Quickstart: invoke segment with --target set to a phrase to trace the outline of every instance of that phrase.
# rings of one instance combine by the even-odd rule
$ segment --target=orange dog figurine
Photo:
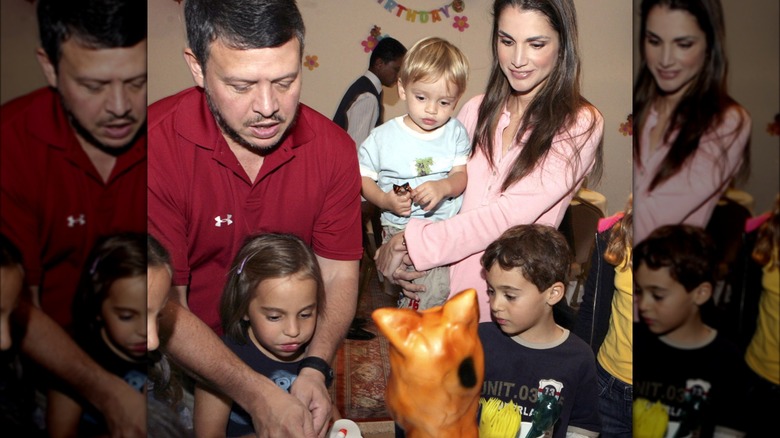
[[[467,438],[478,438],[477,410],[484,376],[484,356],[477,329],[479,320],[478,304],[475,290],[469,289],[453,297],[443,305],[420,312],[409,309],[379,308],[371,316],[391,344],[390,355],[391,371],[386,392],[387,405],[395,420],[404,430],[408,438],[460,437]]]

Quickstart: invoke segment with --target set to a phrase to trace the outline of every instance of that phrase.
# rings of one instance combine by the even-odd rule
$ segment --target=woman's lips
[[[522,80],[522,79],[526,79],[533,73],[533,69],[532,71],[516,71],[512,70],[511,73],[514,78]]]
[[[671,80],[677,77],[679,73],[679,71],[660,70],[656,70],[658,77],[659,77],[665,80]]]

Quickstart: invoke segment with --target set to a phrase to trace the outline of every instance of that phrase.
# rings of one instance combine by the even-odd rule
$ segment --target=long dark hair
[[[530,130],[530,134],[522,150],[502,184],[502,192],[529,174],[546,156],[551,148],[554,137],[565,132],[576,124],[578,114],[584,109],[590,111],[592,123],[585,135],[589,138],[596,126],[597,110],[580,93],[580,67],[576,13],[572,0],[495,0],[493,7],[493,27],[491,38],[493,61],[485,95],[480,105],[476,129],[472,143],[472,155],[479,149],[484,153],[491,167],[496,166],[493,161],[494,133],[503,110],[513,91],[499,64],[497,51],[498,25],[500,15],[507,7],[514,7],[529,11],[536,11],[546,16],[551,26],[559,35],[560,43],[556,66],[526,110],[514,142],[518,143],[525,133]],[[602,149],[600,144],[596,154],[596,161],[589,180],[596,183],[600,178],[602,169]],[[577,141],[572,137],[570,143],[572,151],[570,160],[575,167],[581,165],[576,144],[581,144],[585,141]]]
[[[720,0],[643,0],[641,4],[640,47],[640,69],[634,89],[634,118],[637,122],[636,132],[641,133],[652,103],[660,96],[654,79],[647,65],[644,44],[648,14],[656,5],[685,11],[694,16],[700,28],[706,36],[707,50],[705,64],[700,73],[695,77],[671,115],[670,121],[663,138],[666,143],[674,131],[680,129],[670,149],[649,187],[651,191],[660,184],[679,172],[683,166],[697,151],[700,140],[704,134],[722,123],[727,110],[734,108],[740,109],[736,113],[740,119],[734,131],[724,136],[728,138],[740,131],[746,119],[742,109],[727,93],[726,87],[727,71],[727,60],[725,50],[725,30]],[[746,147],[743,162],[736,175],[737,179],[746,179],[749,172],[749,147]],[[634,160],[640,160],[640,135],[634,135],[633,140]],[[730,144],[723,144],[721,152],[724,157]],[[717,160],[723,166],[726,160]],[[721,172],[725,172],[725,168],[721,166]]]

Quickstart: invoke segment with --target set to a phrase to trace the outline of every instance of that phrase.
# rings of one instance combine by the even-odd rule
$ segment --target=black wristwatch
[[[310,357],[307,357],[300,361],[298,368],[298,374],[303,368],[307,367],[312,368],[321,372],[322,372],[325,377],[325,384],[328,389],[331,385],[334,378],[334,371],[326,361],[319,357],[314,356]]]

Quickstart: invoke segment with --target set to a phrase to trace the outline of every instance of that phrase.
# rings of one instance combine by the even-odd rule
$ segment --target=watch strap
[[[327,362],[323,359],[319,357],[314,356],[310,356],[303,359],[299,362],[298,369],[298,374],[305,367],[312,368],[320,372],[324,375],[325,379],[325,384],[328,389],[332,384],[334,376],[333,370]]]

